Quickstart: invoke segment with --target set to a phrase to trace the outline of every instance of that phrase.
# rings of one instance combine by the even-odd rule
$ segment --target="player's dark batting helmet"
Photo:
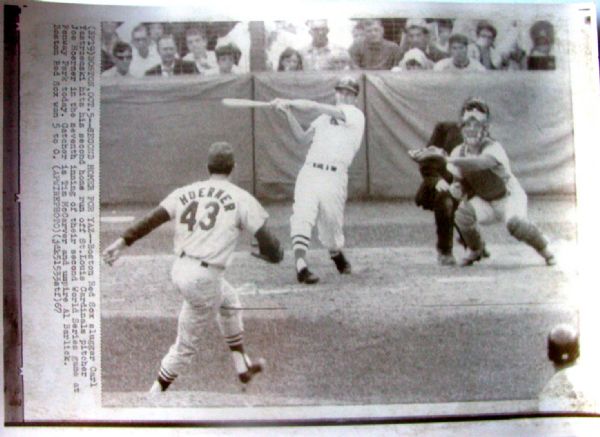
[[[569,364],[575,362],[579,356],[579,336],[575,328],[567,324],[561,324],[554,327],[550,332],[548,336],[548,358],[555,364],[560,365]]]
[[[346,90],[350,91],[356,95],[358,95],[360,90],[360,87],[358,83],[354,78],[350,77],[344,77],[340,79],[336,82],[335,89],[338,90]]]

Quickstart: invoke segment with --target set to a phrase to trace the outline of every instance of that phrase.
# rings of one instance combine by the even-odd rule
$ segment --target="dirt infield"
[[[207,327],[205,347],[188,373],[180,377],[172,387],[172,394],[161,402],[171,406],[228,406],[409,404],[522,401],[529,408],[552,372],[545,356],[545,336],[550,327],[559,322],[577,323],[578,313],[572,294],[573,267],[570,263],[575,229],[568,216],[574,201],[565,198],[533,200],[532,216],[550,236],[559,254],[559,266],[548,268],[533,250],[511,239],[499,224],[484,230],[493,257],[470,268],[439,268],[435,262],[432,216],[413,207],[409,213],[401,214],[397,203],[348,205],[349,257],[354,266],[352,276],[339,276],[324,250],[317,247],[309,255],[315,270],[321,277],[321,283],[311,287],[295,283],[290,251],[281,266],[270,266],[248,255],[249,239],[243,244],[226,276],[236,286],[254,282],[259,292],[247,291],[241,296],[245,311],[247,348],[252,356],[263,356],[268,362],[267,370],[255,380],[247,394],[241,395],[226,348],[214,323]],[[112,406],[152,406],[141,393],[150,387],[160,360],[175,337],[176,319],[181,299],[169,282],[170,252],[169,229],[165,226],[133,248],[113,268],[102,266],[102,376],[104,404]],[[285,236],[288,204],[269,207],[275,232]],[[108,224],[101,229],[103,244],[123,230],[126,224]],[[115,210],[124,215],[136,208]]]

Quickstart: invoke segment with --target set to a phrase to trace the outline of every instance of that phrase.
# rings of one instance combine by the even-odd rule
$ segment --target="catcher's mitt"
[[[420,164],[427,162],[435,162],[445,165],[447,156],[448,156],[445,150],[442,149],[435,146],[429,146],[424,148],[418,149],[409,150],[408,153],[411,158]]]

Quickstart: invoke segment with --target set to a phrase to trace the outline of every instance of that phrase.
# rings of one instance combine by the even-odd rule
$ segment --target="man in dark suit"
[[[177,58],[177,48],[175,40],[172,35],[162,35],[158,41],[157,45],[159,54],[161,58],[161,64],[158,65],[146,71],[145,76],[157,76],[170,77],[175,75],[196,74],[200,74],[194,62],[181,60]]]
[[[453,243],[453,236],[454,214],[458,203],[447,190],[438,189],[438,184],[451,183],[453,178],[444,165],[437,161],[426,161],[419,164],[423,181],[416,194],[415,200],[416,204],[424,209],[434,211],[437,235],[438,264],[443,265],[455,265],[456,261],[452,253]],[[448,155],[455,147],[464,141],[458,124],[454,122],[441,122],[436,125],[427,146],[435,146],[446,151]]]

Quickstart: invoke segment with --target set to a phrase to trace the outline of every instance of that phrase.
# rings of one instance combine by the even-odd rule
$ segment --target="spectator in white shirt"
[[[218,74],[218,65],[215,53],[207,50],[207,41],[205,32],[198,28],[194,27],[186,30],[185,35],[186,44],[189,51],[183,58],[184,61],[193,61],[201,74]]]
[[[160,56],[155,47],[151,43],[147,27],[143,24],[140,24],[133,29],[131,35],[131,43],[135,49],[132,54],[133,58],[130,67],[130,72],[133,77],[143,77],[146,71],[161,62]]]
[[[333,46],[330,42],[328,36],[330,31],[327,20],[309,20],[307,24],[309,28],[309,32],[312,38],[311,44],[300,51],[303,59],[304,66],[304,70],[309,71],[316,71],[328,69],[330,60],[334,52],[346,50],[341,47]]]
[[[487,70],[478,60],[468,57],[468,48],[469,42],[466,36],[459,34],[453,34],[449,39],[450,58],[442,59],[435,64],[433,68],[434,71],[461,71],[465,72],[478,71],[482,72]]]

